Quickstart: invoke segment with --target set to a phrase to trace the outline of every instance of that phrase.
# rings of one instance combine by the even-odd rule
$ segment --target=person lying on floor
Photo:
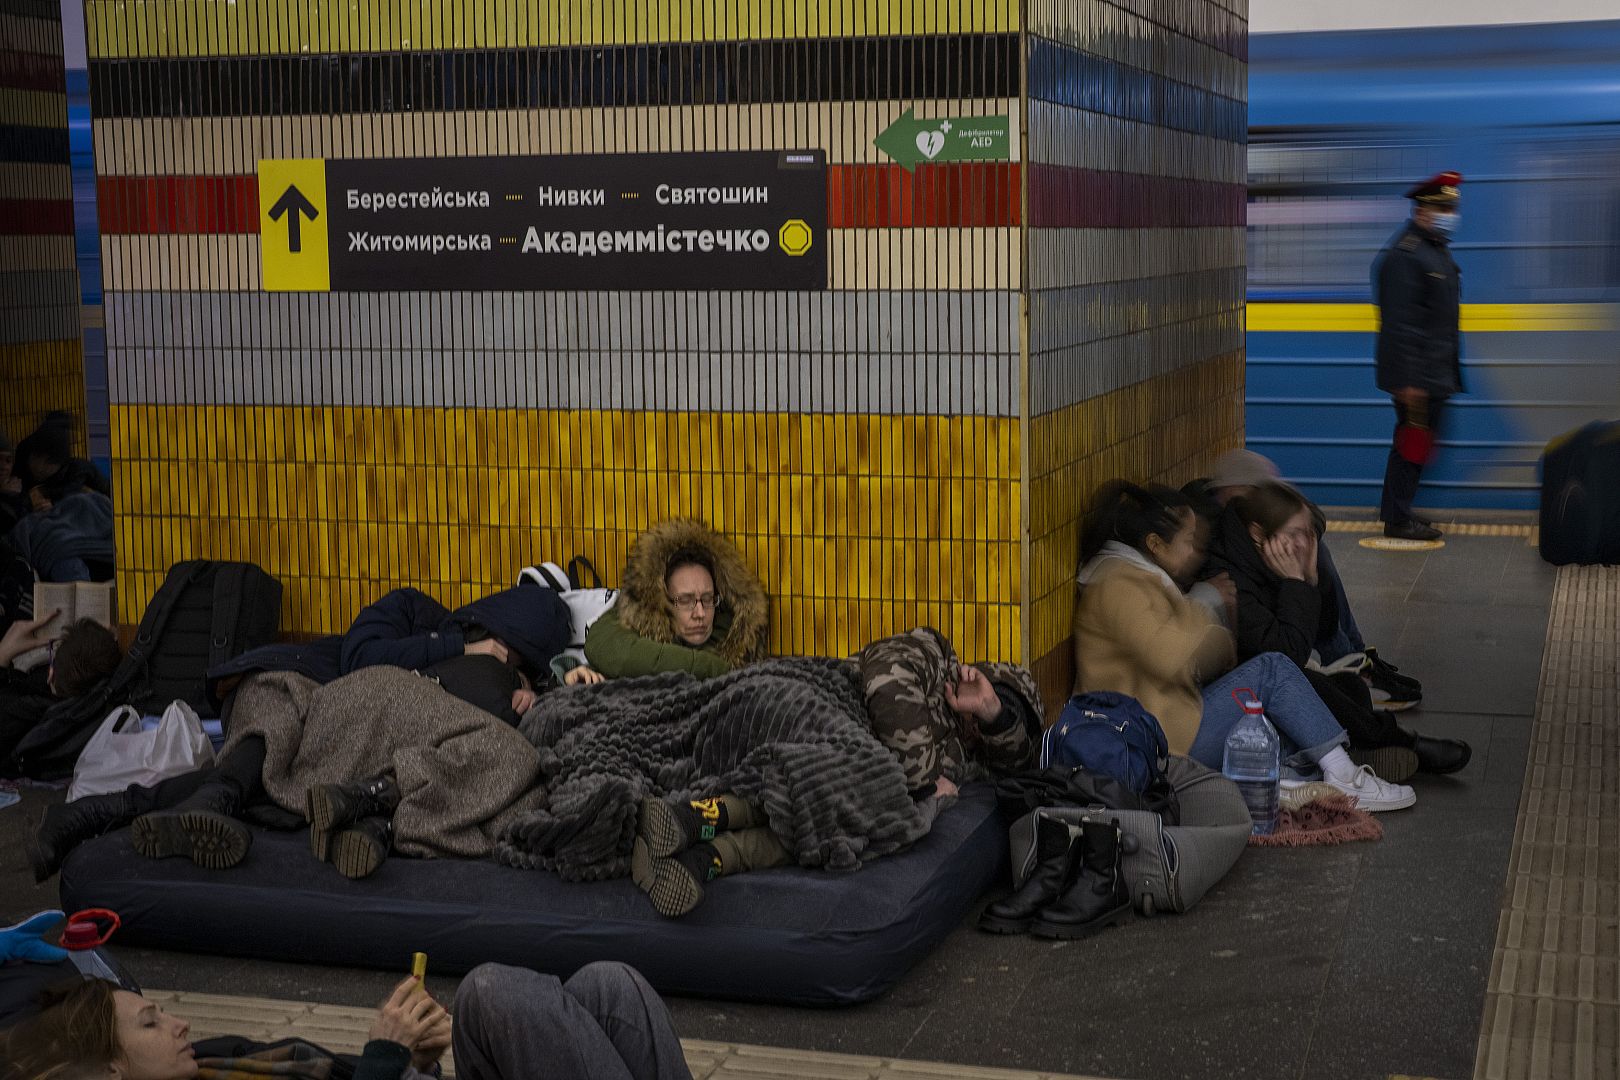
[[[763,586],[732,543],[700,522],[676,519],[658,523],[637,538],[631,549],[616,604],[589,627],[584,646],[589,668],[609,679],[685,671],[699,678],[716,677],[763,656],[769,606]]]
[[[1354,671],[1329,674],[1308,666],[1317,644],[1335,635],[1339,623],[1336,592],[1320,575],[1319,540],[1307,502],[1295,489],[1273,481],[1251,487],[1228,501],[1215,528],[1204,573],[1225,572],[1237,590],[1236,648],[1240,661],[1271,652],[1284,654],[1296,663],[1351,738],[1351,758],[1372,765],[1380,776],[1399,782],[1418,771],[1440,774],[1457,772],[1467,764],[1472,750],[1461,741],[1425,737],[1401,727],[1390,712],[1375,709],[1366,684]]]
[[[1293,661],[1279,653],[1264,653],[1236,667],[1233,635],[1183,592],[1182,584],[1194,578],[1203,561],[1197,516],[1187,496],[1170,488],[1145,488],[1117,479],[1100,487],[1083,522],[1079,601],[1074,619],[1078,692],[1113,691],[1134,697],[1161,722],[1172,754],[1184,754],[1218,771],[1223,765],[1225,740],[1243,713],[1232,692],[1251,688],[1283,740],[1285,784],[1299,784],[1320,774],[1328,783],[1356,799],[1361,809],[1377,812],[1405,808],[1416,802],[1412,788],[1384,782],[1368,766],[1357,766],[1346,753],[1347,735]]]
[[[1324,596],[1324,610],[1330,607],[1335,619],[1331,624],[1324,622],[1321,633],[1312,641],[1312,650],[1324,666],[1358,654],[1367,658],[1363,678],[1371,685],[1374,702],[1387,711],[1401,711],[1418,705],[1422,698],[1422,685],[1387,661],[1363,640],[1347,595],[1325,539],[1326,517],[1319,508],[1306,500],[1318,542],[1316,550],[1316,575]],[[1270,459],[1249,450],[1231,450],[1218,457],[1211,478],[1193,480],[1183,487],[1212,535],[1218,528],[1223,508],[1234,499],[1250,492],[1259,484],[1280,482],[1280,472]]]
[[[691,1080],[682,1049],[664,1001],[631,966],[601,961],[586,966],[563,983],[553,976],[497,964],[484,964],[468,974],[457,989],[453,1017],[411,977],[402,982],[379,1008],[360,1059],[352,1064],[354,1080],[429,1080],[446,1050],[452,1048],[460,1080],[533,1080],[542,1076],[586,1080]],[[215,1080],[252,1075],[328,1076],[336,1059],[309,1042],[295,1041],[265,1045],[231,1037],[191,1043],[188,1023],[141,996],[99,979],[73,981],[47,993],[40,1012],[0,1036],[4,1053],[0,1080],[59,1079],[67,1069],[103,1080]]]
[[[570,624],[566,605],[554,591],[514,587],[481,598],[452,611],[416,588],[402,588],[391,591],[359,612],[345,633],[307,642],[270,644],[250,651],[208,672],[209,694],[227,720],[231,714],[230,695],[247,675],[262,672],[287,672],[299,674],[323,685],[368,666],[386,665],[420,671],[460,656],[490,656],[522,673],[530,688],[545,682],[552,659],[567,647]]]

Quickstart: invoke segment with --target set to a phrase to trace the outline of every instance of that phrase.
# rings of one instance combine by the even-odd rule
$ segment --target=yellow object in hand
[[[425,977],[427,962],[427,957],[425,953],[421,952],[415,952],[412,959],[411,972],[412,976],[419,981],[423,980]]]

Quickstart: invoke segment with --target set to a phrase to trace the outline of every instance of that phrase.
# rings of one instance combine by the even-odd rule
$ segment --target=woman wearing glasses
[[[641,535],[631,549],[621,592],[615,605],[591,626],[584,649],[591,668],[610,679],[674,672],[688,672],[700,678],[716,677],[763,655],[768,608],[763,586],[730,542],[699,522],[675,520],[660,523]]]

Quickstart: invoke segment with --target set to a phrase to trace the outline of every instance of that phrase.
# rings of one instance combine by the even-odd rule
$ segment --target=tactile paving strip
[[[685,1039],[681,1042],[694,1080],[1094,1080],[1098,1078],[966,1066]],[[190,1023],[192,1040],[232,1034],[264,1043],[297,1036],[337,1053],[358,1053],[363,1047],[375,1010],[300,1001],[155,990],[147,990],[144,995]],[[455,1077],[454,1058],[448,1053],[443,1062],[445,1077]]]
[[[1566,567],[1560,571],[1554,595],[1530,749],[1476,1059],[1475,1080],[1615,1080],[1620,1077],[1620,568]]]

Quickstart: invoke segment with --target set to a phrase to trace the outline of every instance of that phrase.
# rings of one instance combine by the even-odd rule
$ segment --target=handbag
[[[132,784],[151,786],[163,780],[212,765],[215,759],[213,748],[195,711],[185,701],[175,700],[165,710],[154,729],[143,729],[143,717],[135,708],[122,705],[104,719],[79,756],[68,795],[69,802],[87,796],[120,792]]]
[[[519,574],[518,585],[534,585],[556,591],[568,607],[571,627],[568,652],[583,661],[583,649],[588,628],[615,604],[618,590],[602,587],[599,575],[588,559],[577,555],[569,564],[569,572],[565,573],[557,564],[548,562],[524,568]]]

